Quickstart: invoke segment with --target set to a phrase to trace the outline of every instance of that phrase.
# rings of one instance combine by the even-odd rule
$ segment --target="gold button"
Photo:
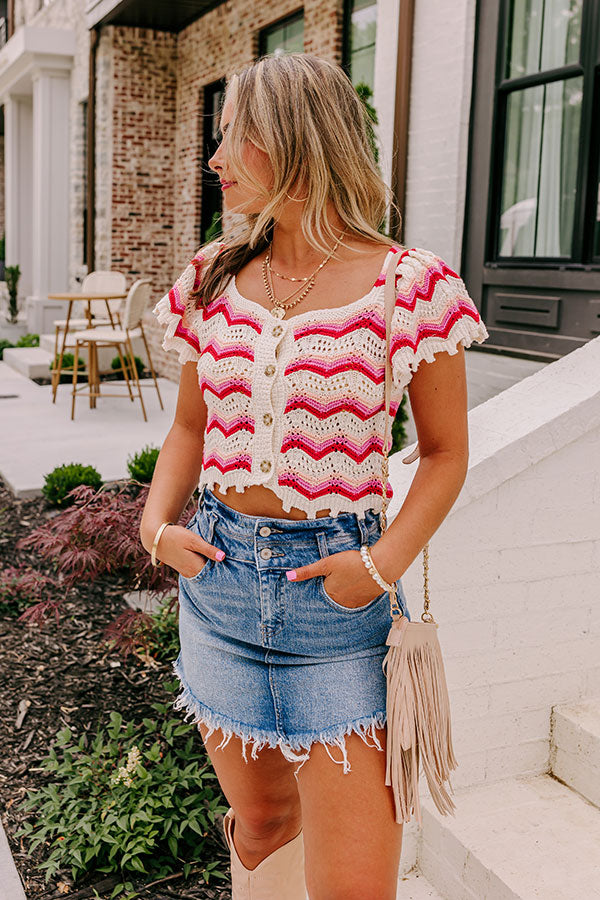
[[[271,531],[270,527],[266,526],[262,526],[259,530],[260,535],[265,537],[270,535]]]
[[[282,326],[278,325],[273,327],[272,332],[273,336],[278,336],[282,334],[283,330]]]
[[[261,471],[265,472],[269,471],[271,467],[271,462],[267,460],[263,460],[260,465]]]
[[[272,424],[273,418],[271,414],[266,412],[263,416],[263,420],[264,424],[268,425]]]
[[[262,559],[270,559],[272,555],[272,550],[269,548],[264,548],[260,550],[260,555]]]
[[[274,374],[275,372],[275,366],[270,364],[268,365],[267,365],[264,371],[266,375],[270,376]]]

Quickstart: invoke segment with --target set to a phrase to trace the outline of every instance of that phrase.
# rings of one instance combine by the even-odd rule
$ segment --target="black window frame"
[[[600,156],[600,114],[594,122],[594,109],[600,109],[600,0],[583,0],[580,55],[578,63],[514,78],[504,78],[512,0],[501,0],[500,4],[496,55],[490,184],[487,222],[486,263],[507,268],[532,268],[588,269],[600,265],[600,258],[592,255],[593,248]],[[583,95],[581,115],[573,238],[570,257],[506,257],[499,254],[499,224],[506,131],[508,97],[514,91],[565,80],[575,76],[583,76]]]

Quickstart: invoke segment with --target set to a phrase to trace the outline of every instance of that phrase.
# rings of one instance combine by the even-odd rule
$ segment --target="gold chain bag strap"
[[[386,785],[393,787],[397,823],[409,822],[413,811],[420,827],[422,823],[418,786],[420,762],[433,800],[441,815],[454,814],[455,806],[448,789],[453,793],[448,774],[458,765],[453,752],[451,733],[450,706],[441,649],[437,634],[438,626],[429,610],[428,562],[429,558],[429,543],[423,548],[424,584],[424,611],[419,622],[409,621],[398,605],[395,584],[390,594],[392,624],[386,643],[390,647],[382,664],[387,681],[387,700]],[[383,450],[383,506],[381,514],[381,533],[387,530],[387,489],[389,469],[388,455],[391,443],[389,412],[392,379],[390,355],[391,322],[396,300],[395,281],[397,258],[394,253],[388,266],[384,291],[386,332],[385,411],[385,432]],[[419,456],[418,447],[403,462],[413,462]]]

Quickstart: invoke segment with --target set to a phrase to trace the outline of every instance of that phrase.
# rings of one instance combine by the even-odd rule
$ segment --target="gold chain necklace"
[[[275,297],[272,283],[269,279],[270,271],[270,257],[272,245],[270,245],[262,265],[262,274],[266,292],[274,308],[271,311],[274,316],[280,319],[283,319],[288,309],[290,309],[298,303],[306,296],[313,286],[316,276],[326,263],[331,259],[346,233],[345,229],[326,258],[324,258],[312,275],[307,277],[308,283],[305,288],[297,288],[289,295],[281,300]],[[300,295],[291,303],[287,303],[299,291],[301,291]]]

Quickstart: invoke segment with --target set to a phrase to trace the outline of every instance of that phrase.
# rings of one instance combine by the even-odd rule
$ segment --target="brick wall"
[[[170,275],[155,294],[157,300],[172,283],[199,247],[199,218],[201,195],[202,127],[202,103],[203,87],[225,76],[233,69],[250,62],[258,56],[258,35],[260,30],[301,8],[296,0],[263,0],[259,3],[252,3],[247,0],[231,0],[214,9],[179,34],[177,42],[175,160],[173,219],[173,242],[166,257],[165,271],[170,270]],[[305,50],[341,63],[343,0],[308,0],[304,7]],[[153,358],[160,373],[178,381],[180,367],[175,355],[165,353],[160,347],[163,328],[157,325],[153,316],[148,314],[145,321]]]
[[[152,278],[152,291],[160,291],[169,280],[172,268],[172,236],[175,200],[174,195],[176,59],[176,37],[171,34],[145,29],[117,27],[113,29],[112,79],[113,89],[112,130],[111,243],[111,268],[125,272],[129,284],[140,277]]]

